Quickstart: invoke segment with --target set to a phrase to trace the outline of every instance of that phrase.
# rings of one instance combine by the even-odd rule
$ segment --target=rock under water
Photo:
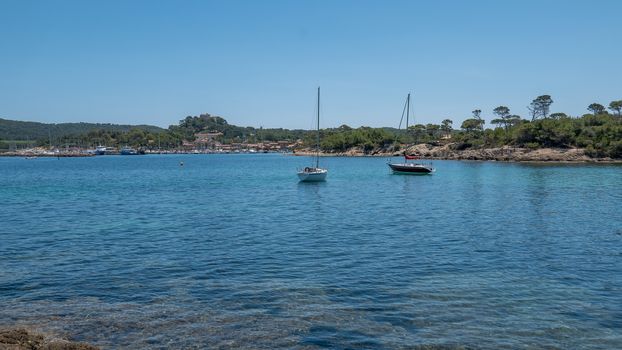
[[[23,328],[13,328],[11,329],[0,329],[0,350],[98,350],[99,348],[88,344],[68,341],[63,339],[55,338],[32,332]]]

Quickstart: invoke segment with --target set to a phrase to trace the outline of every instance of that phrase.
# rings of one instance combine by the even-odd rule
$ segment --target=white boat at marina
[[[99,145],[99,146],[96,147],[95,152],[96,155],[105,155],[108,147]]]
[[[120,152],[121,155],[138,155],[139,153],[137,150],[131,147],[126,147],[128,146],[124,147],[123,147]]]

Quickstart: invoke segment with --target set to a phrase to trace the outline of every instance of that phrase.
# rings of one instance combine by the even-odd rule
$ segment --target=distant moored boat
[[[316,182],[325,181],[328,171],[328,170],[319,167],[319,159],[320,137],[319,121],[320,113],[320,89],[318,86],[317,95],[317,132],[316,153],[315,166],[310,167],[306,167],[300,171],[298,171],[298,176],[301,182]]]
[[[401,174],[428,174],[433,172],[436,170],[432,166],[428,164],[416,163],[410,163],[406,161],[403,163],[388,163],[389,167],[393,170],[394,173]],[[405,159],[411,159],[407,158]]]
[[[138,155],[139,153],[137,150],[131,147],[126,147],[128,146],[124,147],[123,147],[120,152],[121,155]]]
[[[404,155],[404,163],[396,163],[388,162],[387,165],[392,169],[393,173],[398,174],[413,174],[417,175],[422,174],[430,174],[435,171],[431,163],[427,163],[407,162],[410,160],[414,160],[418,158],[415,156],[411,156],[407,155],[405,150]],[[410,92],[407,97],[406,104],[406,130],[408,130],[410,99]],[[400,125],[401,127],[401,120]]]

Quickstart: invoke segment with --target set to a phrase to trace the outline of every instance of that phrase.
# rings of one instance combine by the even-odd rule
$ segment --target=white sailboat
[[[320,111],[320,89],[318,86],[317,95],[317,138],[316,149],[315,166],[307,167],[303,169],[298,171],[298,176],[301,182],[314,182],[325,181],[328,171],[327,169],[321,168],[319,166],[320,135],[319,123]]]

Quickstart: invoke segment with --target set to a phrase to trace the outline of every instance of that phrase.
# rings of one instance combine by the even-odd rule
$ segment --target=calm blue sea
[[[296,167],[309,165],[310,158],[265,154],[259,155],[162,155],[51,159],[0,158],[0,325],[23,325],[112,349],[193,348],[396,349],[435,345],[439,348],[514,349],[622,349],[622,165],[546,165],[481,162],[435,161],[437,173],[431,176],[391,175],[383,158],[323,158],[320,162],[330,170],[327,183],[297,183]]]

